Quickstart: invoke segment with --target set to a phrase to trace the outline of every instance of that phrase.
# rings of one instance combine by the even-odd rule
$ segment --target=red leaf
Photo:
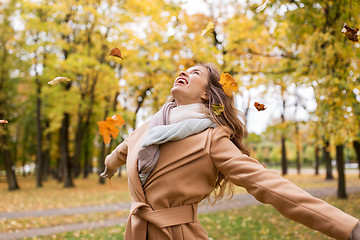
[[[261,104],[257,102],[255,102],[254,105],[258,111],[262,111],[266,109],[265,105],[263,104]]]

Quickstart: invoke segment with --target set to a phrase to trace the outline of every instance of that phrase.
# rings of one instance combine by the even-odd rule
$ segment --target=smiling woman
[[[210,63],[191,67],[185,71],[181,71],[175,80],[171,92],[173,99],[167,103],[146,123],[138,128],[105,159],[106,170],[100,176],[111,178],[119,166],[126,164],[127,168],[129,187],[133,201],[125,232],[125,240],[190,239],[208,239],[208,234],[197,219],[197,205],[204,199],[213,194],[215,200],[222,198],[228,186],[231,194],[233,184],[243,187],[259,201],[271,205],[284,216],[336,239],[360,240],[358,219],[351,216],[321,200],[312,196],[275,172],[265,169],[261,163],[250,157],[249,151],[243,142],[246,132],[246,128],[239,118],[242,114],[235,108],[233,96],[225,93],[220,82],[220,74]],[[225,106],[224,110],[215,114],[211,109],[214,104]]]
[[[178,78],[175,79],[174,86],[171,90],[171,93],[175,100],[178,106],[183,105],[195,103],[202,103],[207,100],[206,91],[208,75],[208,72],[205,67],[201,66],[196,66],[191,68],[190,68],[185,71],[181,71]]]

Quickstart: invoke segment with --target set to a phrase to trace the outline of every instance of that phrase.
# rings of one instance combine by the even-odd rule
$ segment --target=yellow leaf
[[[221,115],[221,114],[224,110],[224,105],[222,104],[213,104],[212,107],[212,111],[213,111],[215,115]]]
[[[228,96],[231,97],[233,92],[238,90],[238,85],[232,76],[228,73],[224,73],[220,76],[220,80],[219,82],[222,86],[223,89]]]
[[[203,30],[201,36],[207,35],[208,34],[212,34],[214,29],[214,24],[211,20],[207,25],[205,30]]]

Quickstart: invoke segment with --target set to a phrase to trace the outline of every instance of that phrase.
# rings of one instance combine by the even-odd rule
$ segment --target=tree
[[[14,82],[14,78],[10,76],[10,72],[14,67],[14,63],[16,62],[16,58],[14,55],[13,45],[15,40],[13,37],[15,32],[11,25],[11,17],[15,10],[15,5],[17,1],[13,0],[0,5],[0,16],[2,16],[0,23],[0,88],[0,119],[6,119],[11,123],[13,119],[10,118],[11,109],[13,106],[12,100],[15,95],[14,93],[15,89]],[[15,167],[13,159],[11,155],[10,142],[10,132],[3,123],[0,127],[0,150],[1,158],[3,161],[9,190],[14,190],[19,189],[15,173]]]

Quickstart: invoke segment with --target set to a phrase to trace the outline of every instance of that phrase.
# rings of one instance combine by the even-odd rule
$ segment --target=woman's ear
[[[201,97],[202,100],[207,101],[209,100],[207,94],[208,93],[204,93]]]

